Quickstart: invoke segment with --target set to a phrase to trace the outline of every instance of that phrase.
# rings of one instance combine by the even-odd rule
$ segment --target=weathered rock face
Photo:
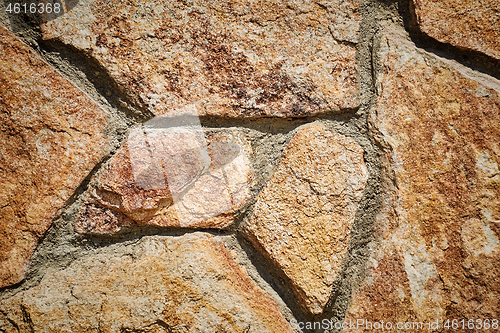
[[[128,1],[110,0],[72,0],[63,2],[64,12],[41,17],[40,29],[0,4],[0,21],[36,49],[35,53],[4,29],[0,31],[0,332],[292,332],[322,331],[324,318],[354,323],[341,331],[443,331],[446,320],[474,319],[478,332],[477,320],[500,319],[500,85],[495,64],[500,61],[499,1],[409,0],[412,29],[425,51],[416,47],[405,32],[406,22],[392,1],[330,0],[241,1],[169,0]],[[61,76],[84,88],[106,105],[106,117],[92,101]],[[482,69],[481,73],[453,61],[453,51],[458,61]],[[58,69],[61,75],[36,55],[37,51]],[[125,141],[110,134],[127,132]],[[105,140],[118,148],[111,153]],[[53,219],[59,222],[47,232]]]
[[[301,302],[312,313],[321,313],[330,296],[331,288],[340,268],[349,243],[351,227],[368,178],[368,173],[363,158],[363,150],[355,141],[337,133],[326,130],[322,125],[316,124],[300,130],[291,141],[274,175],[259,195],[251,218],[246,227],[252,241],[281,268],[290,279]]]
[[[462,48],[481,52],[494,58],[500,60],[500,22],[499,18],[500,8],[500,3],[495,0],[463,1],[458,0],[413,0],[414,7],[418,25],[422,31],[431,37],[443,42]]]
[[[360,0],[311,2],[301,1],[231,1],[178,1],[158,0],[142,3],[117,1],[81,0],[69,13],[42,25],[44,39],[57,39],[88,53],[100,62],[137,105],[158,115],[170,114],[171,110],[195,103],[202,114],[233,117],[276,116],[301,116],[355,107],[359,105],[354,43],[357,42],[360,18],[358,12]]]
[[[106,150],[106,139],[103,132],[107,122],[103,113],[88,97],[61,76],[12,34],[0,25],[0,201],[0,287],[14,284],[22,280],[30,257],[39,240],[50,226],[55,215],[94,166],[103,156]]]
[[[7,332],[27,331],[34,332],[88,332],[92,331],[113,332],[293,332],[272,298],[256,285],[243,268],[233,258],[234,254],[226,248],[223,239],[200,233],[195,233],[177,237],[164,237],[158,236],[146,237],[134,245],[113,249],[79,259],[62,271],[49,271],[38,286],[19,293],[13,297],[0,302],[0,330]]]
[[[394,173],[396,187],[392,200],[379,218],[379,232],[383,240],[379,253],[375,255],[369,276],[354,297],[348,319],[368,318],[398,321],[417,319],[424,322],[457,318],[486,319],[499,318],[500,284],[498,278],[500,271],[499,257],[500,219],[500,86],[492,77],[487,82],[457,64],[443,60],[419,50],[399,30],[385,28],[381,43],[381,70],[377,78],[378,102],[377,112],[371,115],[371,122],[379,132],[379,139],[386,147],[387,156]]]
[[[132,132],[127,143],[112,157],[98,179],[98,185],[91,193],[84,206],[76,224],[76,231],[81,232],[104,232],[117,231],[122,227],[140,224],[176,227],[205,228],[222,228],[232,224],[234,212],[243,205],[249,194],[248,185],[252,177],[250,162],[251,147],[248,141],[239,134],[230,132],[210,134],[206,139],[203,131],[184,127],[159,128],[151,127],[146,126]],[[166,120],[154,120],[154,124]]]

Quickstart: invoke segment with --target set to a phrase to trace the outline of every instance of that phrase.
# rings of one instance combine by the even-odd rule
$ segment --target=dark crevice
[[[352,119],[360,116],[356,113],[360,110],[357,108],[352,109],[346,109],[339,111],[326,111],[315,115],[302,117],[292,117],[282,118],[278,117],[240,118],[231,118],[215,116],[201,116],[199,117],[201,125],[205,128],[228,128],[237,127],[250,129],[269,134],[285,134],[290,132],[303,124],[311,123],[320,120],[327,120],[341,122],[348,122]]]
[[[18,290],[24,285],[26,278],[19,282],[11,285],[0,288],[0,300],[2,300],[5,294],[6,296],[8,292],[12,292]]]
[[[0,309],[0,314],[5,317],[5,318],[10,324],[12,326],[18,331],[16,332],[21,332],[19,327],[16,322],[9,318],[7,314],[8,313],[6,313],[1,310]]]
[[[166,329],[168,333],[172,332],[172,327],[162,320],[158,320],[152,325],[157,325],[162,327]]]
[[[34,325],[32,321],[29,313],[26,308],[22,303],[21,305],[21,309],[23,317],[23,321],[28,324],[30,332],[30,333],[34,333],[35,332],[34,327]]]
[[[150,119],[155,116],[144,107],[140,106],[133,102],[133,97],[126,93],[111,76],[107,70],[94,58],[90,56],[70,45],[67,45],[57,40],[38,40],[38,44],[42,52],[42,56],[52,65],[62,73],[67,73],[69,68],[75,68],[83,74],[97,92],[103,98],[115,109],[137,122],[142,122]],[[84,91],[89,90],[85,87],[79,87]],[[71,80],[79,86],[78,80]]]
[[[472,69],[500,80],[500,61],[494,58],[476,51],[461,48],[445,43],[440,42],[421,31],[418,24],[412,0],[378,0],[382,3],[387,4],[397,4],[398,11],[403,20],[404,26],[410,37],[417,47],[434,54],[442,58],[449,60],[454,60],[463,65]]]
[[[247,238],[240,234],[236,235],[239,244],[244,251],[261,278],[274,290],[285,303],[293,314],[294,318],[299,322],[311,321],[313,316],[301,305],[298,302],[296,294],[293,291],[292,283],[282,270],[278,267],[267,257],[257,250]],[[314,332],[305,330],[305,333]]]
[[[155,326],[159,326],[165,329],[167,333],[172,333],[174,332],[174,328],[162,320],[158,320],[153,323],[149,325],[145,326],[145,329],[140,329],[120,328],[120,333],[144,333],[151,332],[151,328]]]
[[[91,97],[98,103],[107,105],[117,110],[132,122],[143,122],[155,116],[143,107],[134,102],[132,97],[113,79],[108,71],[94,58],[88,54],[70,45],[65,44],[58,40],[43,40],[40,28],[40,22],[38,18],[28,15],[21,14],[9,16],[10,22],[11,30],[46,61],[59,71],[59,73]]]
[[[227,236],[234,235],[233,231],[224,229],[208,228],[204,229],[200,228],[174,227],[162,227],[147,225],[142,225],[140,226],[122,228],[119,232],[111,233],[97,233],[79,234],[77,237],[91,242],[91,245],[94,249],[106,247],[112,245],[131,242],[136,242],[144,237],[151,236],[181,237],[188,234],[200,232],[216,236]]]

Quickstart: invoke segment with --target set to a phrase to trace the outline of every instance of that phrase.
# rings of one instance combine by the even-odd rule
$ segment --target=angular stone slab
[[[249,277],[244,267],[237,263],[236,253],[227,249],[222,238],[200,233],[195,233],[177,237],[166,237],[158,236],[144,237],[134,245],[114,246],[76,260],[62,271],[48,270],[39,285],[0,302],[0,329],[9,332],[19,330],[25,332],[171,332],[273,332],[280,333],[293,331],[274,300]]]
[[[327,111],[355,108],[359,105],[355,48],[359,36],[360,0],[307,2],[285,1],[190,1],[156,0],[145,3],[132,3],[120,1],[81,0],[71,11],[42,25],[43,37],[60,41],[92,56],[105,68],[136,104],[156,115],[165,115],[176,109],[195,103],[201,114],[228,117],[291,116],[305,116]]]
[[[425,33],[441,42],[450,44],[465,49],[477,51],[485,54],[496,59],[500,60],[500,21],[499,17],[500,9],[500,2],[496,0],[482,0],[474,1],[452,0],[413,0],[413,4],[419,27]]]
[[[321,124],[314,124],[301,129],[291,140],[275,173],[258,196],[251,219],[245,227],[253,243],[277,265],[289,277],[302,304],[311,312],[315,314],[321,313],[330,296],[332,286],[339,271],[349,243],[350,233],[357,209],[368,178],[368,173],[363,158],[363,149],[353,140],[337,133],[327,130]]]
[[[386,27],[383,32],[380,51],[381,69],[377,76],[378,108],[371,115],[371,121],[378,139],[385,150],[388,166],[396,186],[391,194],[391,201],[378,218],[378,234],[383,235],[380,250],[371,261],[368,277],[351,302],[351,308],[346,318],[382,320],[395,322],[408,319],[421,322],[444,321],[450,318],[494,319],[499,317],[500,284],[498,278],[500,271],[500,84],[497,80],[416,48],[409,40],[405,33],[396,28]],[[386,280],[390,288],[384,288],[373,281]]]
[[[107,122],[103,111],[97,106],[83,93],[60,75],[10,32],[0,26],[0,229],[0,287],[14,284],[22,280],[26,271],[29,259],[40,239],[52,223],[52,219],[84,178],[102,158],[107,150],[104,132]]]
[[[232,224],[235,211],[244,204],[249,195],[249,185],[253,176],[250,160],[252,152],[251,144],[241,135],[235,132],[218,132],[205,136],[200,126],[198,131],[184,127],[164,128],[145,127],[132,132],[127,143],[112,157],[97,180],[98,184],[91,192],[83,206],[76,224],[76,231],[83,233],[117,232],[123,227],[135,225],[154,225],[168,227],[213,228],[223,228]],[[155,120],[157,124],[166,120]]]

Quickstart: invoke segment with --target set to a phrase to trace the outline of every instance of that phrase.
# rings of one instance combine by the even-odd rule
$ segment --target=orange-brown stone
[[[499,317],[500,284],[498,278],[500,274],[500,171],[500,84],[496,79],[471,71],[456,63],[442,59],[417,48],[399,28],[385,27],[380,41],[380,59],[381,69],[377,76],[378,107],[371,115],[374,134],[384,148],[395,187],[390,195],[392,201],[378,218],[381,238],[380,252],[373,255],[367,279],[353,297],[347,318],[382,319],[386,311],[395,320],[414,320],[418,322],[439,321],[441,326],[446,319],[462,318],[477,319],[493,319]],[[378,286],[385,278],[387,289]]]
[[[284,1],[188,1],[156,0],[145,3],[93,0],[81,0],[71,11],[42,25],[43,37],[47,39],[57,39],[91,55],[105,68],[136,104],[156,115],[163,115],[189,104],[196,104],[201,114],[234,117],[281,116],[304,116],[326,111],[354,108],[359,106],[355,47],[359,34],[359,0],[306,2]]]
[[[274,300],[249,277],[244,267],[239,265],[234,251],[229,251],[223,238],[201,233],[193,233],[178,237],[166,237],[158,236],[144,237],[134,244],[113,246],[80,258],[63,270],[49,270],[38,285],[0,302],[0,329],[5,333],[18,332],[177,332],[293,333],[293,331]]]
[[[500,2],[496,0],[478,0],[474,1],[452,0],[413,0],[414,7],[418,25],[423,32],[431,37],[436,39],[441,42],[450,44],[459,48],[477,51],[500,60]]]
[[[351,230],[355,215],[367,181],[368,173],[363,158],[363,149],[352,139],[326,129],[320,124],[314,124],[301,129],[290,142],[278,167],[273,176],[259,195],[253,210],[253,214],[246,226],[246,230],[255,246],[263,251],[290,279],[301,303],[311,312],[315,314],[321,313],[331,294],[331,289],[339,271],[349,244]]]
[[[106,139],[103,132],[107,122],[103,111],[84,94],[59,74],[10,32],[0,26],[0,220],[0,287],[14,284],[22,280],[30,258],[39,240],[50,226],[53,218],[85,177],[106,153]]]
[[[343,332],[372,332],[376,330],[373,325],[379,325],[384,322],[383,326],[388,332],[392,331],[397,332],[397,323],[410,323],[411,326],[409,331],[418,331],[420,323],[411,304],[411,294],[409,282],[405,270],[403,258],[397,255],[397,248],[392,250],[396,253],[380,258],[376,267],[371,267],[369,271],[366,279],[360,288],[353,293],[349,310],[344,320],[348,323],[356,323],[353,327],[347,326]],[[388,329],[390,324],[392,324],[392,330]],[[380,329],[380,326],[374,326]],[[429,327],[427,324],[425,328]]]

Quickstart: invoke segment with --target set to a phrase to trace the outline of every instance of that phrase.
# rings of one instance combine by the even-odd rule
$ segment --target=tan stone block
[[[413,0],[418,25],[423,32],[441,42],[450,44],[459,48],[477,51],[500,60],[500,21],[499,17],[500,9],[500,3],[496,0],[480,0],[474,1],[452,0]]]
[[[76,260],[68,267],[60,271],[48,270],[39,285],[0,301],[0,327],[8,332],[18,327],[21,331],[40,332],[156,332],[273,332],[280,333],[293,331],[274,300],[249,277],[244,267],[236,263],[222,238],[200,233],[193,233],[178,237],[166,237],[158,236],[144,237],[134,245],[114,246]]]
[[[43,38],[56,39],[87,53],[96,59],[128,94],[136,104],[156,115],[170,115],[172,111],[193,103],[197,105],[201,115],[212,115],[228,117],[291,116],[303,116],[359,106],[355,47],[359,34],[359,0],[310,2],[296,1],[184,1],[157,0],[146,3],[137,2],[81,0],[71,11],[42,25]]]
[[[60,75],[14,35],[0,25],[0,191],[0,287],[15,284],[23,279],[29,260],[39,240],[50,226],[55,215],[91,170],[103,157],[107,150],[104,132],[107,122],[103,111],[87,96]]]
[[[350,233],[357,209],[368,178],[368,173],[363,158],[363,150],[354,140],[325,129],[321,124],[313,124],[302,129],[296,134],[287,147],[275,173],[258,196],[251,219],[246,226],[246,230],[255,246],[263,251],[289,277],[302,304],[312,313],[321,313],[331,294],[331,288],[339,271],[349,243]]]

